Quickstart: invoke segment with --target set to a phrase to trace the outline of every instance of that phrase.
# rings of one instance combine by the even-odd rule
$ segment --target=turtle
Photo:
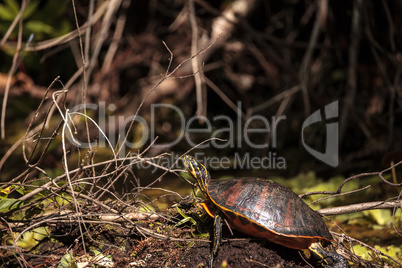
[[[333,238],[321,216],[313,210],[297,195],[289,189],[273,181],[260,178],[234,178],[222,180],[211,180],[211,176],[205,166],[186,154],[183,160],[188,172],[193,178],[206,199],[201,205],[210,216],[214,218],[214,234],[212,251],[209,260],[209,266],[212,267],[214,257],[218,250],[222,235],[222,219],[225,218],[229,224],[230,228],[235,229],[247,235],[264,239],[289,248],[310,251],[313,256],[321,260],[325,267],[347,268],[348,264],[345,258],[324,244],[330,244]]]

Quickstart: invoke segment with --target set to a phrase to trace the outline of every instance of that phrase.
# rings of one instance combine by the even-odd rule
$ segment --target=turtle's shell
[[[207,186],[207,191],[212,203],[223,212],[230,223],[231,227],[251,236],[263,238],[290,248],[299,249],[307,249],[312,243],[320,241],[331,241],[332,237],[328,230],[326,225],[318,213],[314,211],[300,198],[293,192],[287,188],[281,185],[271,181],[257,178],[237,178],[225,180],[210,180]]]

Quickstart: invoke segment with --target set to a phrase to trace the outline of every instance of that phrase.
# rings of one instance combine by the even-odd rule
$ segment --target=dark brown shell
[[[213,204],[223,212],[233,228],[251,236],[264,238],[276,243],[292,248],[299,249],[308,248],[311,244],[322,240],[331,241],[332,237],[328,230],[326,225],[318,213],[314,211],[300,198],[293,192],[287,188],[281,185],[271,181],[257,178],[236,178],[225,180],[211,180],[208,184],[208,193]]]

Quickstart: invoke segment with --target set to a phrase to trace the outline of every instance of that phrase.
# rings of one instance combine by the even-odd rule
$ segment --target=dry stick
[[[392,183],[387,180],[383,177],[383,173],[393,169],[393,168],[397,167],[397,166],[402,164],[402,161],[399,161],[399,162],[384,170],[378,173],[378,175],[381,179],[384,182],[389,185],[396,187],[402,186],[402,183]]]
[[[83,72],[83,68],[79,68],[68,81],[65,85],[65,86],[62,84],[63,86],[63,88],[69,89],[74,82],[80,77]],[[47,117],[51,118],[56,108],[56,106],[52,106],[48,114],[50,115]],[[49,127],[50,119],[47,123],[46,121],[45,127]],[[59,102],[61,97],[58,96],[56,100],[56,102]],[[60,83],[62,83],[61,81],[59,80]],[[67,98],[67,96],[64,97]]]
[[[301,89],[300,85],[297,85],[280,93],[276,95],[267,101],[253,107],[249,108],[247,112],[247,116],[251,116],[251,115],[261,111],[267,108],[277,102],[287,97],[296,93]]]
[[[22,44],[23,21],[21,16],[19,15],[18,14],[19,20],[18,41],[16,50],[13,59],[11,68],[10,68],[7,80],[6,87],[4,94],[3,99],[1,114],[1,123],[0,121],[1,127],[1,139],[5,140],[5,124],[6,110],[8,99],[9,92],[11,85],[11,80],[13,75],[16,70],[18,61],[19,61]],[[22,3],[21,9],[19,13],[20,15],[24,12],[27,0],[23,0]]]
[[[205,76],[205,81],[208,86],[227,104],[234,112],[239,113],[240,111],[241,118],[244,120],[248,119],[247,118],[246,113],[245,115],[243,111],[240,110],[239,112],[239,107],[234,104],[231,100],[216,84],[206,77]]]
[[[137,108],[137,109],[134,115],[134,119],[137,116],[140,110],[151,93],[158,87],[167,79],[171,77],[177,70],[181,68],[181,66],[187,62],[192,60],[195,57],[199,57],[197,56],[201,55],[210,49],[215,43],[217,39],[213,41],[215,42],[210,43],[208,47],[205,49],[200,50],[197,54],[193,55],[189,58],[186,59],[180,63],[169,73],[171,65],[173,61],[173,52],[172,52],[164,41],[162,41],[165,47],[168,51],[170,53],[170,57],[168,66],[165,73],[162,78],[162,79],[157,82],[147,93]],[[126,134],[117,153],[118,154],[122,149],[123,148],[126,141],[128,139],[129,133],[134,123],[134,120],[132,120],[129,126]]]
[[[79,31],[75,30],[62,36],[51,39],[44,41],[38,42],[33,45],[29,46],[26,47],[25,51],[38,51],[47,49],[54,46],[66,43],[72,40],[78,36],[78,32]],[[85,22],[80,28],[82,32],[86,31],[88,27],[93,25],[94,24],[101,18],[102,18],[104,12],[109,2],[105,1],[100,5],[91,22]],[[7,42],[7,46],[14,47],[18,46],[18,44],[16,45],[12,42]]]
[[[389,24],[390,38],[390,42],[392,50],[394,55],[392,58],[389,54],[388,50],[382,47],[375,41],[370,29],[370,24],[366,22],[366,35],[368,39],[372,45],[370,48],[381,73],[386,84],[389,89],[390,93],[388,115],[389,113],[389,144],[393,144],[392,143],[394,139],[393,135],[394,121],[394,105],[396,92],[399,87],[399,83],[402,71],[402,67],[399,63],[398,57],[398,53],[395,49],[394,41],[391,36],[394,35],[395,31],[390,12],[388,7],[385,2],[382,2],[384,7],[385,13]],[[390,58],[391,62],[394,62],[397,67],[397,69],[395,73],[394,82],[392,83],[389,77],[389,73],[384,67],[378,53],[375,49],[376,47],[381,53],[386,54]],[[369,19],[367,11],[363,14],[365,15],[365,20],[368,21]]]
[[[370,23],[365,23],[365,25],[364,29],[366,30],[365,33],[367,38],[370,42],[371,47],[372,46],[384,54],[388,54],[388,48],[386,49],[383,47],[375,40],[373,35],[370,29]],[[371,15],[368,14],[368,8],[367,8],[363,10],[364,12],[364,17],[366,22],[367,22],[372,18]]]
[[[114,34],[112,38],[112,41],[106,54],[105,57],[101,70],[102,73],[107,73],[109,70],[111,66],[119,45],[121,38],[123,34],[126,21],[127,17],[126,13],[129,5],[130,5],[130,1],[128,0],[123,0],[122,5],[122,6],[125,10],[124,14],[120,15],[118,19],[117,20],[115,29]]]
[[[196,115],[200,117],[200,123],[204,122],[204,118],[206,117],[207,112],[206,91],[205,85],[202,80],[203,74],[199,60],[199,57],[194,57],[191,61],[193,73],[195,73],[194,77],[196,89],[196,98],[197,106]],[[195,13],[194,2],[193,0],[189,0],[189,16],[192,32],[191,54],[194,55],[199,51],[199,36]],[[198,73],[197,70],[201,70]]]
[[[188,150],[184,153],[178,158],[176,160],[169,168],[165,170],[166,171],[155,180],[146,186],[146,187],[150,187],[158,181],[160,181],[162,177],[166,175],[167,173],[167,172],[171,171],[174,166],[176,165],[177,161],[183,157],[183,156],[188,154],[188,153],[192,151],[203,144],[208,142],[212,140],[226,141],[226,140],[218,138],[210,138],[201,142],[195,146]]]
[[[302,260],[303,258],[303,260],[309,267],[314,268],[314,266],[309,263],[303,253],[299,250],[298,253],[301,258]]]
[[[71,180],[69,173],[68,163],[67,158],[67,152],[65,142],[65,136],[66,126],[68,126],[68,110],[67,110],[65,115],[64,122],[62,130],[62,138],[63,158],[63,166],[66,174],[66,178],[70,188],[72,192],[71,192],[73,199],[74,203],[74,207],[76,210],[77,214],[81,214],[81,208],[78,203]],[[82,224],[85,225],[82,221],[83,219],[80,217],[78,217],[78,225],[82,241],[82,244],[84,252],[86,253],[86,249],[83,230],[82,229]]]
[[[393,57],[391,59],[397,67],[397,69],[395,73],[393,85],[388,84],[389,90],[391,95],[389,99],[389,136],[390,134],[389,144],[392,144],[394,137],[393,138],[394,116],[395,116],[394,111],[396,93],[398,88],[400,88],[399,84],[400,82],[402,70],[402,65],[398,59],[399,58],[399,54],[396,48],[395,40],[396,36],[396,32],[395,27],[391,13],[386,1],[382,1],[389,26],[389,42],[391,46],[391,49],[393,53]],[[383,64],[379,64],[381,72],[385,73],[385,75],[390,72],[384,72],[384,68]]]
[[[299,195],[300,198],[302,198],[306,196],[317,194],[337,194],[341,193],[341,190],[344,184],[349,181],[354,179],[366,176],[372,176],[377,175],[380,173],[378,172],[372,172],[370,173],[363,173],[352,176],[344,180],[340,185],[337,190],[338,191],[321,191],[306,193]]]
[[[93,218],[94,216],[98,216],[101,218],[98,220],[90,220],[90,224],[91,223],[113,224],[114,225],[121,221],[113,217],[115,216],[110,216],[102,214],[93,214],[72,213],[63,211],[66,214],[50,217],[52,218],[46,218],[35,223],[33,223],[22,232],[19,235],[16,239],[17,242],[21,236],[26,232],[35,227],[42,225],[46,223],[70,222],[76,223],[75,219],[81,219],[86,217]],[[129,214],[121,215],[121,217],[127,216],[124,222],[128,222],[132,224],[137,231],[144,235],[148,235],[160,239],[174,241],[188,241],[205,242],[209,242],[208,240],[192,239],[183,239],[173,238],[158,234],[153,231],[143,227],[137,225],[130,219],[132,218],[136,219],[135,214]],[[105,221],[109,216],[112,221]],[[138,215],[141,219],[144,216]],[[107,216],[103,219],[101,219],[102,216]],[[89,222],[88,220],[82,220],[85,222]],[[62,220],[68,218],[70,220]],[[19,225],[18,223],[12,223],[14,224]],[[148,215],[152,218],[154,216]]]
[[[347,86],[346,95],[344,99],[344,104],[342,114],[340,118],[339,143],[341,144],[347,128],[348,122],[348,116],[350,111],[352,110],[355,99],[357,87],[357,65],[359,52],[359,48],[361,32],[361,28],[362,0],[353,0],[353,12],[351,33],[350,40],[351,40],[349,48],[349,63],[347,73]]]
[[[371,250],[376,253],[376,254],[382,262],[380,255],[384,256],[394,261],[394,262],[399,264],[402,265],[402,263],[388,255],[387,255],[376,249],[365,243],[353,238],[348,236],[347,239],[347,240],[351,240],[349,241],[354,242],[359,244],[365,247],[370,249]],[[334,235],[339,237],[343,237],[345,236],[337,233],[331,232]]]
[[[373,202],[357,204],[348,205],[340,207],[323,209],[318,211],[324,215],[336,215],[345,213],[349,213],[373,209],[394,208],[398,207],[402,207],[401,201],[380,201],[376,202]],[[321,191],[306,193],[298,196],[301,198],[311,195],[318,194],[332,194],[331,196],[325,197],[312,202],[313,203],[326,199],[331,198],[342,195],[353,193],[359,191],[365,190],[371,186],[369,185],[362,188],[344,193],[341,193],[342,188],[345,183],[354,179],[365,176],[371,176],[376,175],[380,177],[383,182],[392,186],[397,187],[402,186],[402,183],[392,183],[387,180],[383,177],[383,173],[393,169],[398,166],[402,164],[402,160],[390,167],[379,172],[363,173],[352,176],[344,180],[340,185],[336,191]]]
[[[399,87],[398,82],[401,72],[401,65],[397,64],[398,67],[395,75],[394,82],[394,83],[391,82],[391,78],[389,76],[389,72],[385,68],[383,65],[382,60],[373,46],[371,49],[374,58],[377,64],[379,70],[382,75],[383,80],[387,86],[390,92],[389,105],[388,110],[389,108],[389,136],[390,136],[388,141],[389,147],[393,142],[394,138],[393,135],[394,113],[394,104],[396,92],[396,88],[398,88]]]
[[[46,49],[53,46],[65,43],[77,37],[79,32],[84,33],[95,23],[102,17],[105,10],[109,2],[105,2],[98,8],[91,21],[91,17],[89,20],[76,30],[65,35],[61,37],[53,39],[39,43],[36,43],[34,48],[29,49],[29,48],[25,49],[28,51],[36,51]],[[74,74],[68,81],[65,86],[66,89],[70,88],[73,83],[77,80],[88,66],[87,65],[83,68],[79,68]],[[54,105],[49,113],[50,118],[52,116],[55,110]],[[48,127],[48,124],[45,125]]]
[[[115,182],[119,179],[119,177],[123,175],[125,171],[127,171],[129,167],[131,167],[132,164],[134,164],[134,159],[132,162],[126,165],[126,169],[125,167],[120,174],[116,176],[116,177],[114,180],[110,181],[102,188],[98,191],[94,193],[93,194],[93,195],[97,195],[99,192],[103,190],[103,192],[96,198],[100,199],[109,188],[113,186]],[[136,157],[136,158],[140,163],[142,160],[142,154],[143,154],[150,149],[152,145],[156,142],[157,138],[155,138],[150,144],[149,146],[142,151],[142,153],[138,154]],[[110,166],[110,164],[106,166],[104,170],[107,171],[107,170]],[[161,155],[159,156],[153,157],[150,159],[154,159],[160,157]],[[122,168],[124,165],[124,160],[121,165]],[[99,176],[95,177],[99,179],[101,177]],[[116,164],[116,170],[117,168],[117,162]],[[96,182],[95,180],[94,185]]]
[[[24,230],[17,238],[18,240],[22,234],[37,226],[43,225],[47,223],[58,223],[62,222],[69,223],[76,223],[75,219],[79,218],[88,217],[90,218],[96,216],[96,214],[87,214],[89,215],[81,214],[66,214],[64,215],[56,216],[42,220],[31,225]],[[150,236],[158,239],[170,241],[185,242],[202,242],[209,243],[209,240],[199,239],[185,239],[175,238],[159,234],[151,230],[141,226],[136,225],[129,217],[123,222],[128,222],[132,224],[136,230],[144,236]],[[103,220],[83,220],[84,222],[89,223],[106,224],[117,225],[123,227],[120,223],[119,225],[120,220],[116,222],[116,220],[112,217],[113,220],[109,221]],[[69,218],[68,221],[64,219]],[[19,224],[13,223],[17,225]]]
[[[99,56],[100,52],[105,40],[108,35],[108,32],[112,23],[114,16],[118,9],[121,4],[121,0],[110,0],[112,1],[108,1],[108,4],[106,12],[103,18],[102,23],[100,27],[100,33],[98,34],[98,38],[89,63],[88,72],[88,76],[90,77],[92,73],[93,70],[97,64],[97,59]],[[85,84],[87,87],[87,82]]]
[[[211,38],[206,42],[202,45],[209,47],[206,49],[204,49],[202,53],[196,53],[202,55],[201,61],[206,61],[210,56],[217,48],[222,47],[235,31],[235,26],[242,18],[247,16],[253,8],[257,5],[259,1],[255,0],[237,0],[233,1],[221,12],[219,12],[209,6],[205,3],[199,0],[193,0],[210,11],[213,15],[217,16],[214,20],[211,26]],[[191,63],[187,60],[179,64],[184,67],[182,69],[183,73],[189,73],[192,69]]]
[[[79,196],[92,202],[114,213],[118,213],[118,211],[112,208],[111,208],[103,203],[98,201],[97,200],[90,197],[82,193],[79,193]],[[71,195],[73,191],[72,191],[68,189],[66,189]]]
[[[288,105],[291,100],[291,99],[293,96],[293,94],[289,94],[289,91],[284,97],[281,102],[275,115],[276,120],[277,119],[281,117],[281,116],[289,105]],[[269,131],[269,132],[266,137],[265,144],[267,144],[268,146],[267,145],[264,149],[264,155],[267,155],[268,151],[269,144],[270,141],[274,132],[277,132],[275,131]],[[275,122],[273,127],[277,127],[276,126]]]
[[[310,104],[308,90],[309,79],[310,73],[309,69],[311,64],[312,56],[314,50],[317,43],[317,40],[319,35],[320,29],[323,25],[326,15],[328,11],[328,0],[316,0],[317,9],[316,18],[308,46],[304,55],[300,68],[299,74],[300,86],[303,93],[303,99],[305,110],[305,116],[307,117],[310,112]]]
[[[96,200],[82,193],[79,193],[78,196],[88,200],[114,213],[118,213],[118,211],[111,208],[103,203]],[[52,187],[49,185],[47,185],[45,189],[42,188],[45,186],[42,186],[41,190],[46,190],[51,191],[55,194],[57,194],[56,192],[61,190],[67,186],[65,185],[62,187],[58,187],[55,182],[56,181],[52,180],[53,184],[57,187],[56,188]],[[31,203],[29,204],[23,205],[23,206],[18,209],[22,209],[34,205]],[[43,200],[49,197],[50,196],[47,196],[35,201],[35,203],[39,203]],[[66,191],[72,195],[76,192],[70,189],[66,189]],[[115,197],[114,193],[108,192],[111,194]],[[111,174],[107,174],[108,177]],[[124,172],[124,168],[123,171],[121,172]]]
[[[106,185],[99,190],[100,191],[102,190],[101,194],[97,197],[98,201],[109,189],[109,188],[113,186],[121,176],[123,176],[126,170],[132,167],[129,165],[127,165],[126,168],[125,168],[112,180],[108,182],[108,185]],[[96,194],[95,192],[94,196]]]
[[[279,76],[279,71],[272,65],[274,64],[270,64],[268,60],[269,56],[264,54],[253,42],[249,42],[247,46],[249,48],[248,49],[257,61],[263,70],[265,74],[266,79],[267,77],[268,86],[275,89],[275,88],[279,88],[279,79],[274,79]]]
[[[0,224],[5,230],[13,240],[13,244],[12,248],[19,253],[21,252],[21,247],[17,246],[15,246],[16,243],[12,228],[15,226],[13,224],[8,222],[2,216],[0,219],[1,219]],[[18,259],[17,256],[14,255],[15,258]],[[4,223],[4,224],[2,223],[3,221]],[[2,231],[4,231],[3,229]]]
[[[267,40],[273,42],[278,43],[278,40],[274,37],[266,33],[260,33],[255,30],[244,18],[247,13],[242,16],[236,16],[236,17],[243,28],[245,28],[246,32],[249,33],[253,41],[260,46],[264,48],[268,58],[279,64],[282,68],[287,70],[293,76],[295,76],[293,68],[294,67],[289,65],[284,62],[282,57],[275,51],[273,51],[272,46],[262,40]],[[220,15],[220,11],[216,9],[209,5],[205,2],[201,0],[194,0],[199,4],[214,15]],[[229,17],[222,14],[227,21],[233,24],[238,21],[232,21]],[[279,41],[280,46],[284,44],[284,42]],[[251,4],[255,6],[255,2]],[[250,11],[251,9],[254,7],[250,7]],[[286,43],[285,44],[290,45]]]
[[[265,264],[255,260],[246,258],[245,260],[250,263],[252,263],[258,265],[258,267],[273,267],[269,265],[267,265]],[[279,264],[278,267],[281,267]]]
[[[0,170],[1,170],[3,166],[6,161],[19,146],[24,142],[24,138],[21,138],[10,147],[1,159],[0,162]]]
[[[205,60],[218,48],[224,45],[227,41],[232,35],[235,31],[235,26],[240,20],[248,15],[258,3],[260,1],[252,0],[235,0],[230,3],[220,14],[217,18],[215,18],[211,26],[211,39],[210,43],[214,43],[219,37],[219,43],[211,50],[210,50],[204,55],[203,60]]]
[[[15,27],[16,27],[17,23],[22,21],[22,16],[25,10],[27,2],[26,0],[23,0],[21,4],[21,6],[20,10],[10,26],[0,42],[0,48],[3,47],[4,44],[8,38],[11,34]],[[20,40],[18,40],[17,49],[18,50],[19,50],[18,47],[20,47]]]
[[[362,211],[378,209],[385,209],[398,207],[402,207],[402,200],[397,200],[399,201],[381,201],[362,203],[342,206],[331,208],[326,208],[318,210],[319,213],[325,216],[336,215],[351,213]]]
[[[91,43],[92,25],[90,24],[85,34],[85,51],[83,52],[85,56],[85,61],[88,62],[90,53]],[[91,22],[93,18],[94,12],[95,1],[94,0],[90,0],[89,4],[88,17],[87,21],[90,22]],[[80,34],[80,32],[77,33]]]
[[[331,198],[337,197],[354,193],[365,190],[371,187],[371,185],[367,185],[367,186],[354,190],[353,190],[343,193],[336,191],[321,191],[311,192],[300,195],[301,198],[305,196],[321,194],[330,195],[332,196],[328,196],[321,198],[318,199],[309,203],[309,205]]]
[[[168,241],[187,242],[199,242],[210,243],[210,241],[209,240],[201,239],[185,239],[175,238],[163,235],[156,233],[152,230],[139,226],[135,226],[135,228],[142,236],[146,237],[147,235],[152,237],[155,238]],[[224,242],[224,241],[225,240],[221,241]]]
[[[396,207],[394,207],[392,215],[392,225],[394,230],[398,235],[402,237],[402,233],[401,232],[397,230],[395,223],[395,216],[398,208]],[[396,199],[401,200],[402,195],[402,191],[401,191]],[[402,210],[402,206],[398,209]]]
[[[75,22],[76,22],[76,26],[78,33],[82,63],[83,74],[82,79],[83,77],[82,94],[82,99],[84,106],[84,114],[87,115],[87,104],[86,95],[87,85],[88,81],[86,71],[86,63],[83,46],[82,37],[78,21],[76,8],[75,4],[75,0],[72,0],[73,10]],[[68,117],[70,116],[66,110],[66,117],[64,121],[63,129],[62,134],[63,156],[64,160],[64,168],[66,173],[66,177],[71,190],[74,202],[74,206],[77,212],[81,213],[81,208],[78,204],[69,174],[67,158],[67,152],[65,146],[65,130],[66,124],[68,127]],[[78,217],[79,224],[79,228],[82,241],[83,250],[86,254],[86,249],[84,237],[83,227],[87,229],[84,223],[81,224],[82,219]],[[89,151],[91,152],[92,148],[89,131],[88,119],[89,118],[85,117],[85,123],[87,135],[87,139],[89,147]],[[91,72],[91,68],[92,60],[88,69],[88,75],[90,76]],[[92,157],[90,160],[93,165]],[[94,168],[92,171],[95,176]],[[105,30],[102,27],[101,31]],[[103,38],[102,34],[100,38]]]
[[[306,196],[318,194],[332,194],[332,196],[322,198],[313,202],[311,203],[313,203],[326,199],[355,192],[364,190],[370,187],[370,185],[364,187],[356,190],[350,191],[346,193],[341,193],[342,188],[344,184],[354,179],[365,176],[373,176],[375,175],[380,177],[383,182],[392,186],[397,187],[402,186],[402,183],[396,184],[398,183],[392,183],[387,180],[383,177],[383,173],[393,169],[398,166],[402,164],[402,160],[390,167],[379,172],[363,173],[352,176],[344,180],[340,185],[337,190],[338,191],[321,191],[305,193],[298,196],[302,198]]]
[[[0,171],[4,165],[4,164],[9,157],[19,146],[21,143],[23,146],[23,156],[26,163],[28,163],[28,162],[25,151],[25,143],[28,138],[28,136],[32,135],[33,136],[36,132],[40,131],[42,133],[44,128],[47,126],[45,125],[48,121],[45,118],[45,122],[35,127],[34,129],[30,130],[31,125],[32,126],[34,120],[38,115],[40,107],[35,112],[30,123],[29,124],[28,128],[27,128],[25,136],[21,138],[10,147],[7,151],[5,155],[1,158],[0,163]],[[44,150],[45,151],[48,147],[53,139],[57,134],[58,129],[61,127],[61,120],[59,124],[56,128],[51,137],[49,137],[49,142],[45,145]],[[41,106],[44,101],[47,94],[50,88],[53,84],[58,78],[58,76],[52,83],[46,91],[45,95],[42,99],[41,104],[38,106]],[[13,182],[20,178],[22,174],[26,174],[26,172],[30,170],[28,169],[18,176],[10,181],[8,182]],[[39,164],[41,161],[38,160],[36,164],[30,166],[32,167]],[[50,111],[46,114],[46,118],[49,118]],[[42,161],[44,155],[41,155],[41,156]],[[38,139],[40,139],[41,135],[40,134]]]
[[[36,194],[46,189],[53,184],[61,180],[66,178],[67,174],[62,174],[43,185],[23,196],[19,198],[19,200],[24,201],[28,200]],[[76,174],[82,171],[107,164],[115,163],[116,159],[111,159],[113,160],[108,160],[100,163],[96,163],[89,165],[85,166],[72,170],[69,173],[71,177],[72,174]],[[127,161],[135,159],[139,160],[138,159],[137,157],[128,157],[130,158],[118,159],[120,161]],[[117,169],[106,175],[112,175],[117,172],[121,169]],[[4,185],[10,185],[14,183],[12,182],[6,182],[8,183],[4,183]]]
[[[45,127],[44,127],[47,121],[49,113],[46,113],[38,138],[38,142],[35,145],[32,151],[31,155],[29,159],[28,158],[26,154],[26,142],[28,138],[28,135],[35,120],[38,117],[40,109],[41,109],[46,99],[51,87],[53,86],[55,82],[59,80],[59,76],[55,78],[47,89],[37,109],[36,109],[35,113],[30,122],[28,125],[27,129],[23,138],[22,150],[25,163],[30,167],[36,166],[37,165],[42,161],[38,160],[36,164],[30,164],[30,163],[35,152],[40,142],[39,140],[42,138]],[[51,138],[48,142],[47,146],[45,146],[45,149],[40,158],[44,157],[44,153],[50,144],[52,140]],[[59,128],[59,126],[56,130],[56,132]]]
[[[381,2],[383,5],[384,10],[387,20],[388,24],[389,36],[389,43],[391,47],[392,52],[396,54],[398,52],[396,48],[395,39],[394,40],[396,33],[395,26],[393,22],[394,19],[392,17],[391,12],[387,4],[389,2],[385,1],[381,1]]]
[[[76,8],[75,4],[75,0],[70,1],[72,2],[74,17],[78,34],[80,49],[82,62],[83,66],[82,65],[83,74],[82,79],[83,77],[82,94],[82,101],[84,105],[84,114],[86,115],[87,113],[87,106],[86,95],[87,85],[88,81],[86,71],[86,63],[82,39],[82,35],[80,29],[78,21]],[[89,147],[89,151],[92,151],[92,147],[90,139],[88,120],[86,116],[85,118],[85,123],[87,134],[87,139]],[[66,112],[66,117],[65,124],[68,124],[68,120],[67,116],[69,116]],[[90,77],[90,72],[88,69],[88,74]],[[95,174],[95,170],[93,170],[93,174]],[[84,252],[85,250],[85,246],[84,248]],[[64,125],[63,128],[64,130]]]

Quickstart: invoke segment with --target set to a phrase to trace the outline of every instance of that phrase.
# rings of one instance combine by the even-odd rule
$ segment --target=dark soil
[[[91,267],[107,267],[95,262],[95,255],[101,253],[103,258],[107,257],[115,267],[208,267],[212,244],[207,234],[211,237],[213,229],[213,219],[207,215],[199,215],[201,208],[198,206],[181,204],[181,214],[177,214],[175,206],[161,213],[159,218],[109,224],[111,223],[103,221],[86,222],[84,235],[85,249],[82,242],[82,238],[76,221],[56,223],[51,229],[50,235],[30,250],[22,249],[18,253],[11,246],[6,250],[0,248],[0,267],[58,267],[66,253],[72,253],[70,264],[87,264]],[[318,260],[313,258],[307,259],[300,251],[288,248],[260,239],[252,238],[234,230],[233,235],[224,223],[222,231],[222,241],[214,260],[213,267],[231,268],[262,267],[322,267]],[[364,263],[352,254],[347,259],[356,264]],[[177,225],[184,216],[191,217],[192,221],[183,222]],[[380,267],[367,263],[366,267]]]
[[[213,267],[223,267],[225,263],[230,267],[309,267],[301,257],[298,251],[289,249],[270,243],[263,241],[251,241],[247,239],[231,239],[222,243],[215,258]],[[141,254],[138,255],[137,261],[144,260],[147,267],[207,267],[209,255],[211,251],[210,244],[197,242],[191,245],[189,243],[180,246],[176,243],[172,242],[160,241],[154,239],[148,239],[144,246],[141,250]]]
[[[90,236],[98,241],[102,241],[102,245],[93,246],[105,256],[110,256],[116,267],[207,267],[209,257],[211,250],[211,244],[203,239],[198,242],[194,242],[194,238],[188,241],[184,240],[180,242],[133,235],[127,230],[120,232],[111,231],[107,234],[104,227],[102,232]],[[235,232],[233,238],[224,237],[214,261],[214,267],[309,267],[298,251],[286,248],[263,240],[259,240],[242,237],[242,234]],[[25,261],[35,267],[54,267],[58,265],[63,255],[72,248],[76,263],[89,261],[93,253],[85,254],[81,243],[77,242],[75,234],[71,233],[70,237],[64,237],[63,242],[55,242],[55,239],[46,240],[31,252],[23,254]],[[18,260],[12,256],[7,257],[1,255],[2,267],[20,267]],[[316,260],[309,260],[314,266],[318,266]],[[189,235],[184,232],[185,228],[178,230],[185,236]],[[91,248],[87,243],[87,253]]]
[[[214,267],[220,267],[223,262],[227,263],[229,267],[308,267],[304,261],[301,258],[298,251],[285,248],[261,241],[229,241],[221,245],[214,262]],[[210,245],[196,245],[187,251],[179,260],[179,264],[185,265],[187,267],[196,267],[207,263],[210,250]]]

